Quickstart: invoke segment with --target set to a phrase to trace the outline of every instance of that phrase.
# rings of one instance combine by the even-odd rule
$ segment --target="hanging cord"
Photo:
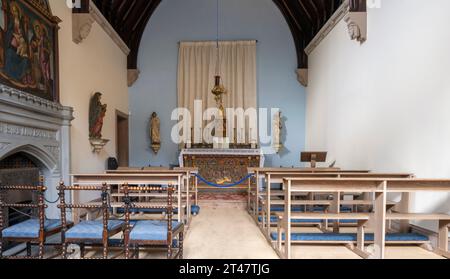
[[[216,24],[217,30],[216,36],[217,50],[219,47],[219,13],[220,15],[219,10],[219,0],[217,0],[217,15],[216,20],[217,18],[217,26]]]
[[[129,207],[130,208],[136,207],[135,206],[135,204],[130,197],[127,197],[122,199],[123,203]],[[116,215],[115,217],[120,218],[124,217],[126,214],[125,210],[124,213],[120,215]]]
[[[219,9],[219,0],[217,0],[216,13],[217,11],[216,24],[216,52],[217,58],[216,56],[217,61],[216,62],[216,74],[217,76],[220,75],[220,62],[219,43],[219,32],[220,34],[219,27],[219,18],[220,14]]]
[[[44,197],[45,202],[49,203],[50,204],[55,204],[59,202],[60,200],[60,199],[58,196],[57,200],[53,202],[48,200]]]

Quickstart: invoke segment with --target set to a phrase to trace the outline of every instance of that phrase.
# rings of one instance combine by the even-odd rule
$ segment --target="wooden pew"
[[[198,173],[198,168],[178,168],[171,169],[167,167],[145,167],[141,168],[120,168],[114,171],[106,171],[107,174],[183,174],[183,185],[185,186],[183,190],[184,194],[183,197],[186,201],[188,208],[186,213],[187,215],[187,219],[190,220],[191,214],[191,207],[192,203],[191,198],[191,193],[193,193],[193,205],[198,207],[198,180],[196,176]]]
[[[264,193],[265,197],[265,215],[268,216],[266,220],[270,220],[271,212],[271,208],[273,204],[272,196],[274,195],[281,196],[277,194],[285,195],[282,191],[271,191],[271,184],[276,183],[282,184],[285,177],[298,178],[398,178],[405,179],[415,177],[411,174],[407,174],[369,173],[365,171],[354,172],[348,171],[340,171],[332,173],[322,172],[315,173],[293,172],[288,172],[287,170],[284,172],[276,172],[268,171],[264,172],[264,175],[266,183],[266,188]],[[270,222],[263,222],[262,226],[265,231],[266,236],[270,235]],[[346,205],[357,205],[358,202],[351,203],[347,201],[342,201],[340,205],[336,205],[334,206]],[[372,204],[367,200],[371,197],[366,196],[364,204],[368,205]],[[303,195],[306,193],[295,193],[294,191],[293,196]],[[256,220],[258,223],[259,213],[256,213]],[[257,211],[259,210],[259,199],[255,206],[258,206]],[[314,194],[310,195],[310,199],[314,200]],[[408,198],[403,198],[405,202],[409,200]],[[364,205],[362,201],[359,205]],[[347,194],[353,194],[352,192]]]
[[[76,186],[91,185],[102,185],[105,183],[109,185],[124,185],[126,184],[135,186],[146,185],[173,185],[177,190],[176,195],[177,202],[174,207],[178,209],[178,222],[183,222],[187,224],[189,221],[190,205],[189,198],[184,204],[182,194],[185,172],[183,171],[168,171],[150,171],[146,173],[131,173],[122,172],[106,174],[88,174],[72,175],[71,183]],[[72,199],[73,203],[79,203],[80,197],[72,192]],[[122,203],[113,203],[110,205],[114,208],[120,207]],[[73,217],[76,222],[80,216],[75,213]],[[187,214],[184,217],[184,209],[186,209]],[[189,197],[189,192],[187,192],[187,197]]]
[[[305,175],[312,174],[321,174],[352,173],[371,173],[367,170],[342,170],[339,168],[248,168],[248,174],[253,174],[256,182],[255,184],[252,184],[251,179],[249,179],[248,184],[248,209],[249,213],[253,215],[256,219],[258,218],[259,202],[258,198],[260,194],[261,185],[260,183],[262,178],[266,179],[267,183],[272,183],[267,180],[267,175],[270,173],[274,173],[288,175],[288,176],[292,175],[301,174]],[[251,212],[253,207],[253,214]],[[278,182],[282,184],[282,181]]]
[[[300,218],[305,219],[312,218],[331,219],[335,220],[344,219],[351,219],[358,220],[358,235],[357,233],[358,245],[354,251],[358,254],[367,257],[371,257],[380,259],[384,259],[386,239],[386,221],[391,220],[430,220],[439,222],[439,244],[436,250],[437,254],[447,257],[449,256],[448,247],[448,227],[450,223],[450,216],[447,214],[415,214],[407,212],[397,213],[388,213],[386,209],[387,205],[387,193],[413,193],[427,191],[450,193],[450,180],[442,179],[420,179],[412,178],[408,179],[390,178],[339,178],[335,179],[327,178],[285,178],[283,182],[285,193],[285,209],[280,226],[285,235],[284,248],[284,254],[281,250],[281,232],[279,232],[279,241],[276,248],[277,252],[286,258],[291,258],[291,220],[294,218]],[[338,212],[317,214],[309,213],[291,213],[291,198],[293,192],[332,192],[336,193],[355,192],[371,193],[375,196],[374,207],[374,211],[366,215],[358,213],[342,213]],[[369,255],[364,249],[364,231],[369,225],[374,231],[374,235],[373,240],[375,251],[373,255]]]

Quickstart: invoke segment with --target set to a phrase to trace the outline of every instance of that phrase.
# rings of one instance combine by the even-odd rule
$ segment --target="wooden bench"
[[[338,177],[340,173],[346,173],[350,172],[350,171],[343,171],[337,168],[316,168],[318,169],[304,168],[249,168],[248,173],[255,175],[256,185],[253,189],[249,179],[248,194],[248,209],[251,214],[252,209],[255,220],[258,216],[259,201],[257,197],[259,197],[261,193],[261,183],[260,185],[261,178],[265,178],[264,179],[266,186],[265,196],[269,198],[269,201],[272,195],[270,187],[272,183],[277,183],[277,178],[279,183],[282,183],[282,178],[286,176],[303,177]],[[356,173],[360,172],[365,173],[369,171],[351,171]]]
[[[172,185],[176,190],[175,196],[176,198],[176,208],[180,209],[182,208],[186,208],[186,210],[178,210],[177,215],[177,221],[189,224],[191,207],[189,196],[189,187],[184,187],[185,177],[187,171],[159,170],[158,171],[150,170],[146,172],[129,173],[126,171],[120,171],[115,173],[99,174],[88,174],[72,175],[72,184],[77,186],[90,185],[101,185],[106,183],[108,185],[114,185],[118,186],[127,184],[133,186],[160,185]],[[76,192],[72,194],[74,202],[78,203],[80,199]],[[183,189],[185,189],[186,198],[183,200]],[[78,215],[74,213],[74,220],[79,219]],[[119,194],[118,191],[112,194]],[[119,199],[115,202],[121,202]]]
[[[283,171],[265,171],[260,175],[264,175],[266,183],[266,189],[265,187],[264,197],[266,201],[265,206],[266,209],[265,214],[270,217],[271,215],[272,196],[283,196],[284,194],[279,195],[282,191],[274,191],[270,188],[273,183],[278,183],[282,184],[285,177],[298,178],[333,178],[331,179],[340,178],[388,178],[409,179],[415,176],[407,173],[370,173],[367,171],[347,171],[337,170],[333,172],[325,172],[307,173],[298,171],[290,172],[288,168]],[[369,206],[374,203],[365,202],[367,204],[358,204],[358,201],[353,204],[348,201],[342,200],[339,205],[337,203],[334,207],[345,205],[355,207],[358,205],[365,205]],[[270,223],[261,223],[264,234],[269,238],[271,228]],[[309,199],[315,199],[313,191],[312,193],[301,192],[297,193],[293,192],[292,196],[300,196],[309,195]],[[348,192],[345,194],[355,197],[362,194],[357,192]],[[259,221],[259,211],[254,212],[256,221]],[[334,193],[321,192],[322,195],[333,195]],[[259,199],[256,204],[258,211],[259,209]],[[403,201],[408,202],[410,198],[404,198]],[[363,197],[366,200],[371,197],[367,196]],[[259,189],[257,189],[256,195],[259,195]],[[277,195],[273,195],[272,192],[275,192]],[[392,205],[392,207],[397,205]]]
[[[450,180],[442,179],[420,179],[412,178],[408,179],[392,178],[340,178],[336,179],[324,178],[285,178],[283,181],[285,192],[285,210],[283,216],[283,221],[280,221],[280,231],[284,231],[285,235],[284,248],[284,253],[279,242],[276,247],[277,253],[286,258],[291,258],[291,220],[295,218],[308,218],[331,219],[339,220],[349,218],[358,220],[357,247],[353,250],[358,254],[365,257],[384,259],[386,239],[386,221],[395,220],[427,220],[439,222],[439,241],[436,253],[445,257],[449,257],[448,246],[448,230],[450,216],[446,214],[415,214],[407,212],[401,213],[395,212],[390,214],[387,210],[387,193],[412,193],[426,191],[441,192],[450,193]],[[320,217],[315,213],[303,214],[291,212],[291,206],[292,193],[299,192],[332,192],[337,193],[354,192],[371,193],[375,197],[373,213],[365,214],[354,213],[348,214],[336,212],[328,213],[323,213]],[[365,251],[365,230],[367,226],[373,229],[373,241],[375,249],[374,253],[370,255]],[[406,241],[402,242],[400,238],[396,243],[411,243],[411,241]],[[279,241],[281,241],[282,232],[279,232]]]
[[[363,170],[351,170],[349,171],[338,168],[281,168],[248,168],[248,174],[253,174],[255,178],[253,180],[257,183],[252,183],[249,178],[248,185],[248,209],[249,213],[253,212],[252,216],[257,217],[258,200],[254,197],[259,197],[261,186],[260,180],[265,177],[267,182],[267,174],[270,173],[285,174],[302,174],[306,175],[311,174],[334,173],[368,173],[371,171]]]
[[[187,210],[187,219],[190,219],[190,215],[193,211],[197,212],[198,209],[191,208],[192,207],[198,208],[198,180],[196,176],[199,173],[197,168],[178,168],[171,169],[167,167],[144,167],[142,168],[120,168],[114,171],[107,171],[106,174],[183,174],[183,197],[185,197],[186,203],[190,205],[191,209]],[[192,197],[190,196],[192,192]]]

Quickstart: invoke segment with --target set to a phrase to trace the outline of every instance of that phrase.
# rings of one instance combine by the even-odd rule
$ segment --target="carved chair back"
[[[39,186],[15,185],[2,185],[0,181],[0,258],[6,258],[3,255],[3,241],[6,240],[17,242],[34,242],[39,244],[39,249],[38,258],[42,260],[44,252],[45,231],[44,227],[45,219],[45,210],[48,206],[46,205],[44,195],[47,188],[43,185],[44,179],[41,175],[39,181]],[[5,212],[4,211],[5,208],[19,209],[37,209],[37,215],[39,222],[39,233],[37,238],[12,238],[4,239],[3,235],[3,231],[6,227],[4,216]],[[33,202],[24,204],[11,204],[6,201],[5,195],[9,192],[14,192],[12,191],[21,192],[34,192],[38,194],[37,202]],[[25,257],[13,256],[8,258],[34,258],[29,254]]]

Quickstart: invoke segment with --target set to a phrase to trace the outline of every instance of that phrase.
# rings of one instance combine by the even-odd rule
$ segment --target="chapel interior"
[[[33,0],[0,0],[0,259],[400,259],[449,259],[450,193],[450,83],[447,75],[450,64],[450,0]]]

